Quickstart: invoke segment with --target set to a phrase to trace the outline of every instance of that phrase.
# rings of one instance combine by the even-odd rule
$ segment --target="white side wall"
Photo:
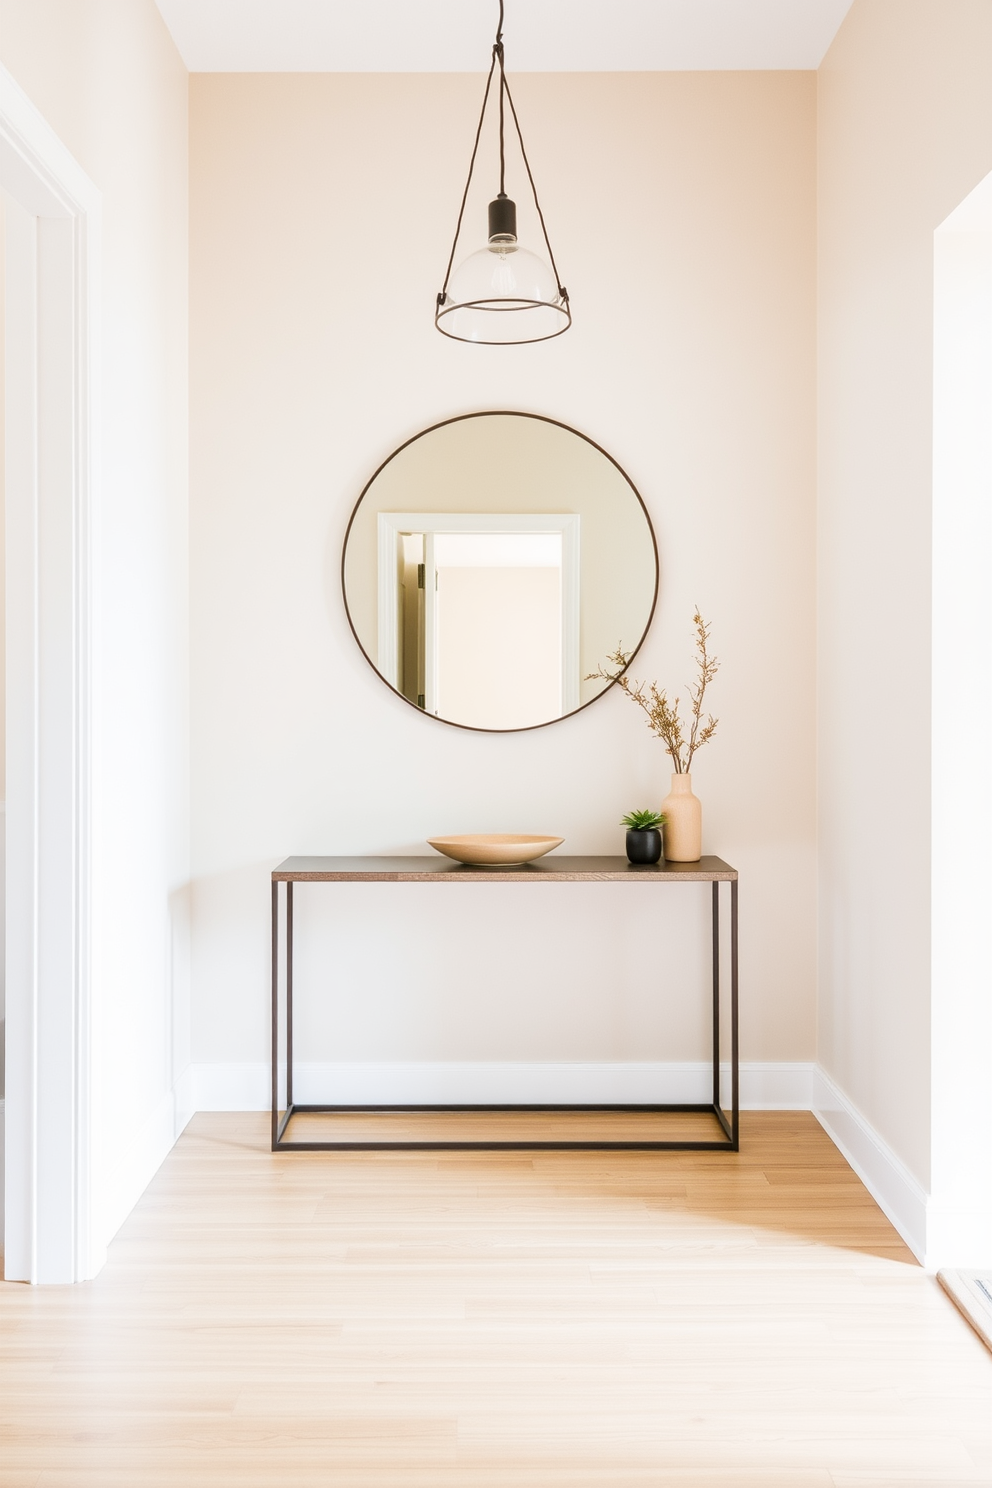
[[[4,812],[0,829],[4,849],[0,861],[0,926],[5,926],[5,852],[6,830],[5,810],[6,750],[6,670],[5,595],[0,591],[0,713],[3,725],[0,729],[0,783],[0,798],[4,803]],[[0,199],[0,451],[5,450],[5,415],[6,411],[5,388],[5,248],[4,203]],[[4,973],[0,971],[0,1155],[3,1150],[2,1102],[4,1097],[4,1056],[6,1013]],[[5,542],[5,460],[0,457],[0,546]],[[5,555],[0,547],[0,590],[5,582]],[[0,1195],[3,1191],[3,1160],[0,1156]],[[0,959],[4,956],[3,930],[0,930]],[[2,1199],[0,1199],[0,1226],[2,1226]]]
[[[94,926],[95,1047],[102,1052],[94,1073],[95,1228],[107,1239],[114,1233],[186,1119],[177,1093],[188,1059],[187,506],[187,76],[152,0],[3,0],[0,10],[0,57],[103,194],[102,486],[95,524],[95,902],[108,908]]]
[[[932,1181],[931,1017],[941,1013],[931,1002],[931,656],[934,229],[992,168],[992,8],[983,0],[856,0],[818,74],[819,415],[818,652],[820,907],[819,1059],[837,1088],[926,1193]],[[973,700],[968,695],[934,719],[934,776],[953,783],[954,809],[970,817],[977,787],[955,746]]]

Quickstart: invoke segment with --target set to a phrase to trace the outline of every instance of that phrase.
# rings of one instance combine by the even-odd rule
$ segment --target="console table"
[[[440,857],[289,857],[271,873],[272,1079],[271,1145],[273,1151],[447,1149],[517,1150],[526,1149],[667,1150],[739,1151],[738,961],[738,873],[718,857],[707,856],[694,863],[635,865],[620,857],[566,857],[552,854],[528,864],[509,867],[471,867]],[[711,884],[712,931],[712,1100],[703,1104],[481,1105],[320,1105],[295,1103],[293,1095],[293,892],[295,883],[335,884],[340,882],[535,885],[552,882],[650,884],[658,888],[675,883]],[[285,1135],[293,1115],[308,1113],[512,1112],[542,1112],[709,1113],[719,1122],[724,1137],[714,1140],[635,1140],[513,1141],[439,1140],[295,1141]],[[720,884],[730,885],[730,1043],[731,1106],[729,1119],[722,1106],[720,1084]],[[279,967],[280,883],[285,883],[285,1013],[286,1107],[279,1106],[280,1028]]]

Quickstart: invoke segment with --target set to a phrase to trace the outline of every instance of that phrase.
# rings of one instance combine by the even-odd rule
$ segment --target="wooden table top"
[[[716,856],[704,856],[696,862],[680,863],[662,861],[654,865],[632,864],[620,856],[563,856],[553,852],[529,864],[506,866],[469,866],[439,855],[392,857],[340,857],[296,856],[288,858],[272,871],[272,881],[301,882],[364,881],[388,882],[495,881],[520,882],[708,882],[737,881],[738,871]]]

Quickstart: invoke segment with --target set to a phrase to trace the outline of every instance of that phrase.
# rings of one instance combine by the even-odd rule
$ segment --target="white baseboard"
[[[928,1197],[922,1186],[870,1124],[821,1067],[817,1066],[814,1073],[812,1111],[883,1211],[921,1263],[925,1263],[927,1247],[927,1215]]]
[[[193,1066],[188,1064],[176,1082],[173,1093],[175,1108],[174,1122],[176,1138],[180,1135],[195,1113],[196,1109],[193,1098]]]
[[[711,1066],[704,1062],[666,1063],[352,1062],[296,1065],[294,1097],[301,1103],[393,1104],[402,1102],[449,1103],[486,1103],[705,1102],[711,1098]],[[197,1064],[192,1066],[192,1105],[199,1111],[256,1111],[269,1109],[271,1074],[266,1064]],[[814,1065],[810,1063],[750,1063],[741,1065],[741,1104],[743,1109],[809,1110],[812,1103]],[[728,1100],[728,1074],[724,1071],[724,1100]]]
[[[98,1243],[105,1249],[138,1201],[194,1113],[191,1097],[192,1085],[190,1070],[186,1069],[172,1091],[166,1093],[124,1146],[119,1159],[111,1173],[101,1206]]]

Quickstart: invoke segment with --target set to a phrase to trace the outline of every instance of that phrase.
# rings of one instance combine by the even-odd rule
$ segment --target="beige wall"
[[[712,694],[721,729],[694,772],[704,807],[704,845],[742,868],[744,1058],[812,1059],[814,1051],[814,501],[815,77],[781,74],[520,76],[514,90],[576,324],[564,338],[535,347],[482,349],[444,341],[431,324],[481,94],[477,76],[196,76],[191,79],[191,350],[195,1059],[207,1062],[265,1060],[268,870],[287,853],[418,851],[433,833],[513,829],[565,835],[569,851],[623,851],[619,815],[666,794],[669,762],[622,696],[532,735],[475,736],[419,716],[372,675],[349,633],[339,590],[340,547],[350,509],[370,472],[402,439],[452,413],[509,406],[549,414],[586,432],[618,458],[644,496],[659,534],[662,600],[638,673],[676,687],[690,678],[693,605],[703,608],[723,667]],[[299,975],[327,983],[327,1000],[300,1037],[303,1058],[705,1059],[705,1011],[679,978],[703,977],[707,924],[694,890],[658,902],[640,889],[474,890],[452,897],[390,888],[299,898],[312,957]]]
[[[930,640],[933,267],[933,230],[992,167],[992,7],[984,0],[856,0],[819,73],[819,575],[820,1059],[832,1076],[925,1187],[930,1179],[930,951]],[[942,761],[953,770],[955,729],[967,725],[965,700],[961,718],[936,720]]]
[[[96,702],[95,707],[95,1005],[101,1061],[94,1071],[97,1203],[106,1235],[112,1233],[171,1143],[175,1132],[174,1085],[188,1059],[187,885],[188,881],[187,374],[187,74],[152,0],[0,0],[0,59],[103,193],[100,400],[100,481],[94,520]]]

